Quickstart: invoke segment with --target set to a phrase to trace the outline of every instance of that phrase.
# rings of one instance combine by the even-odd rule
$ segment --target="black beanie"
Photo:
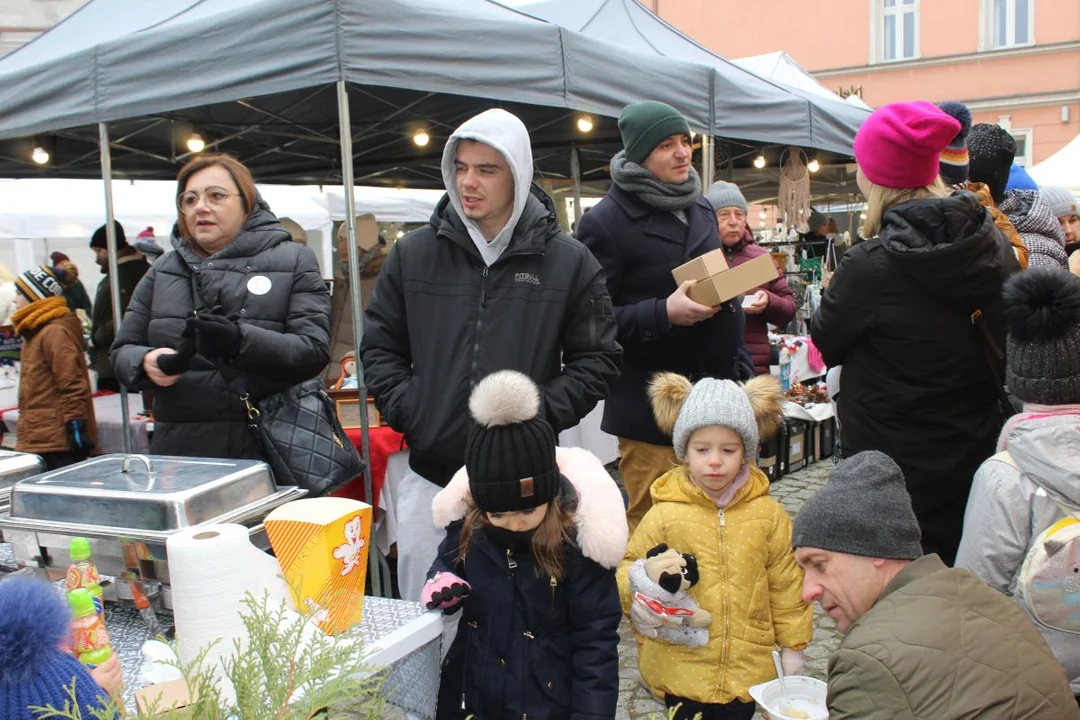
[[[993,124],[982,123],[972,126],[967,141],[969,160],[969,181],[987,184],[995,203],[1000,204],[1003,200],[1016,150],[1015,140],[1004,128]]]
[[[96,248],[107,249],[107,236],[106,225],[102,225],[94,233],[91,239],[90,248]],[[124,231],[119,221],[114,221],[114,225],[116,237],[116,246],[118,250],[128,247]]]
[[[1060,268],[1033,268],[1014,275],[1006,282],[1004,290],[1005,307],[1009,325],[1006,384],[1011,392],[1023,402],[1046,405],[1066,405],[1080,403],[1080,278]]]
[[[539,414],[541,405],[539,388],[529,377],[517,371],[503,370],[487,376],[472,391],[468,407],[474,421],[465,449],[465,466],[469,481],[469,489],[476,507],[485,512],[511,512],[531,509],[555,500],[560,486],[560,476],[555,457],[556,437],[552,428]]]

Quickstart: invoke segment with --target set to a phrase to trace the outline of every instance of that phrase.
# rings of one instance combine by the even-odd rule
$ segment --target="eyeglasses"
[[[238,196],[238,193],[230,193],[224,189],[219,187],[210,187],[201,195],[195,191],[188,191],[181,194],[177,199],[177,206],[180,211],[184,213],[192,213],[198,205],[201,198],[205,197],[208,206],[213,207],[221,207],[231,197]]]
[[[718,218],[722,220],[732,219],[741,220],[746,219],[746,214],[738,210],[722,210],[716,213]]]

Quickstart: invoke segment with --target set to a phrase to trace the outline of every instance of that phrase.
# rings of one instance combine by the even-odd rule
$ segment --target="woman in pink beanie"
[[[843,399],[838,406],[843,456],[873,449],[887,453],[902,467],[921,528],[923,548],[952,565],[961,535],[967,498],[975,471],[994,452],[996,439],[1004,419],[1001,386],[1005,363],[987,348],[983,331],[972,322],[977,310],[992,342],[1004,348],[1005,332],[1002,290],[1005,279],[1019,268],[1009,243],[972,193],[950,191],[940,179],[939,156],[960,130],[960,123],[930,102],[893,103],[876,110],[861,126],[854,143],[858,185],[867,199],[866,219],[860,232],[866,239],[846,253],[813,320],[812,338],[829,366],[843,365]]]

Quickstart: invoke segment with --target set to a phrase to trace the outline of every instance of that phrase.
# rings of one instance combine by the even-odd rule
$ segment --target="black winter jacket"
[[[115,377],[109,357],[110,349],[117,335],[112,312],[111,279],[107,273],[98,286],[92,310],[91,346],[89,352],[91,369],[96,371],[99,379]],[[131,249],[131,254],[119,257],[118,262],[119,292],[122,318],[126,310],[139,282],[149,269],[149,263],[135,250]]]
[[[487,267],[446,195],[436,207],[429,225],[404,236],[394,245],[384,265],[365,316],[361,353],[365,380],[385,421],[407,437],[411,468],[425,478],[443,487],[464,463],[464,449],[469,427],[468,398],[474,384],[495,370],[516,369],[531,377],[541,388],[546,418],[556,432],[576,425],[607,394],[618,373],[621,357],[610,301],[599,264],[582,245],[559,230],[551,201],[535,184],[508,247],[492,266]]]
[[[197,354],[179,380],[170,387],[154,386],[141,366],[146,353],[155,348],[177,348],[188,312],[195,308],[190,273],[196,273],[203,309],[220,305],[226,315],[238,317],[242,340],[228,368],[240,374],[254,401],[320,374],[329,359],[329,296],[312,250],[294,242],[260,198],[234,242],[206,259],[196,255],[173,230],[173,251],[154,263],[136,288],[110,355],[118,379],[130,388],[155,388],[155,432],[151,448],[155,454],[236,458],[261,456],[261,448],[248,427],[244,406],[212,361]],[[270,279],[268,290],[265,281],[254,281],[258,276]]]
[[[472,592],[462,605],[458,633],[443,663],[437,720],[463,720],[469,716],[486,720],[612,720],[618,701],[618,629],[622,615],[614,569],[626,548],[626,529],[620,493],[598,460],[579,449],[560,449],[560,468],[572,476],[578,466],[576,480],[564,475],[558,502],[566,513],[577,513],[573,542],[564,543],[564,578],[555,582],[550,575],[538,576],[530,549],[509,552],[480,528],[474,530],[468,553],[461,564],[457,559],[463,520],[451,522],[427,577],[450,571],[471,584]],[[438,495],[433,506],[460,490],[453,483]],[[582,481],[584,467],[592,479]],[[582,547],[589,548],[590,556],[583,554]]]
[[[740,302],[725,302],[714,318],[686,327],[669,325],[665,299],[678,288],[670,271],[689,260],[722,246],[713,209],[703,197],[687,210],[688,225],[671,213],[658,211],[613,184],[604,199],[580,220],[577,236],[592,252],[603,267],[618,326],[618,340],[625,352],[622,373],[605,405],[602,429],[615,436],[660,445],[670,445],[672,440],[657,428],[646,394],[646,386],[655,372],[674,371],[695,380],[705,377],[739,380],[752,376],[752,364],[743,343],[744,315]]]
[[[920,522],[925,552],[938,552],[950,565],[959,542],[967,498],[974,474],[982,461],[993,454],[1002,422],[992,375],[970,315],[981,309],[997,345],[1004,349],[1006,333],[1002,294],[1004,280],[1019,269],[1010,245],[973,194],[962,192],[948,198],[915,200],[899,204],[884,214],[880,236],[856,245],[846,253],[814,317],[812,338],[829,366],[844,365],[839,415],[844,456],[875,448],[889,455],[901,466]],[[1004,376],[1003,363],[998,363],[999,378]]]

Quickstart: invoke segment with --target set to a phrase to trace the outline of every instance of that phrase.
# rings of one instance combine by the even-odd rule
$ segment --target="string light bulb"
[[[763,221],[767,219],[767,214],[765,210],[763,208],[759,213],[759,219]]]
[[[583,115],[578,118],[576,122],[577,129],[583,134],[591,132],[594,127],[594,123],[591,117],[587,115]]]
[[[812,158],[807,165],[808,172],[815,173],[820,170],[820,164],[817,158]]]
[[[753,164],[755,168],[761,169],[766,166],[766,159],[764,155],[760,154],[754,159]]]
[[[203,151],[206,143],[199,133],[193,132],[186,141],[186,145],[189,151],[193,153],[199,153]]]
[[[43,165],[48,163],[50,159],[50,153],[41,146],[34,146],[31,157],[34,162],[40,165]]]
[[[428,145],[430,141],[430,136],[425,130],[418,130],[413,136],[412,141],[419,147],[424,147]]]

